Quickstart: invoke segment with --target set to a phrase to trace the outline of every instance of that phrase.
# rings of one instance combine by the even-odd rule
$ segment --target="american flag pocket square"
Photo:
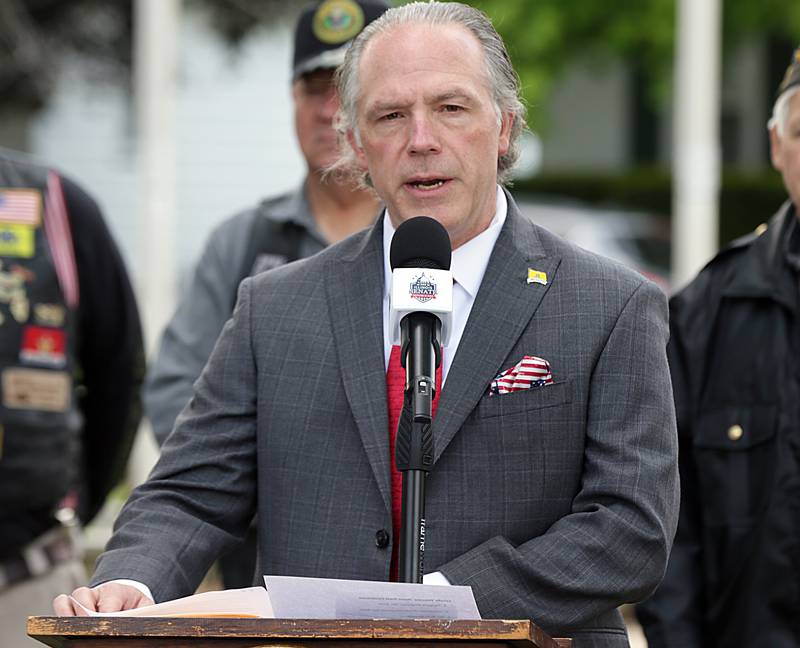
[[[500,395],[532,388],[553,384],[550,365],[548,361],[540,357],[526,355],[515,365],[497,375],[492,381],[489,391],[489,395]]]

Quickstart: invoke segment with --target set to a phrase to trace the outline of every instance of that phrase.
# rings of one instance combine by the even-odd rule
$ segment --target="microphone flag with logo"
[[[436,388],[435,374],[442,357],[442,349],[451,328],[453,282],[450,267],[452,251],[448,233],[438,221],[421,215],[407,220],[397,228],[390,245],[390,261],[392,269],[392,283],[390,317],[390,331],[394,343],[399,343],[401,363],[406,373],[404,400],[396,434],[395,455],[397,470],[403,474],[399,572],[399,581],[421,583],[424,572],[425,526],[425,477],[432,467],[434,454],[434,443],[432,431],[432,406]]]
[[[450,270],[452,252],[449,236],[442,225],[430,217],[420,216],[403,222],[397,229],[392,239],[390,249],[390,262],[392,270],[391,304],[389,329],[393,344],[401,344],[400,321],[411,312],[427,312],[436,316],[441,326],[441,345],[446,346],[450,333],[452,318],[453,280]]]

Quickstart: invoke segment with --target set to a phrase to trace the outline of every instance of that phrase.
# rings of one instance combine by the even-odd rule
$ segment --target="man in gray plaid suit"
[[[666,356],[666,298],[656,286],[632,271],[569,244],[523,218],[502,183],[515,159],[524,117],[517,80],[501,40],[483,14],[458,3],[414,3],[390,11],[367,27],[351,46],[338,79],[342,105],[338,127],[348,150],[340,167],[353,169],[377,191],[387,208],[375,226],[312,257],[243,281],[237,306],[149,480],[133,492],[90,584],[73,595],[90,608],[114,610],[191,594],[216,556],[243,534],[256,508],[259,516],[259,551],[263,573],[375,580],[388,580],[392,548],[389,437],[385,381],[389,354],[387,249],[396,225],[411,217],[430,214],[447,228],[453,246],[454,312],[451,341],[444,351],[444,383],[434,423],[435,463],[427,483],[426,581],[471,585],[484,618],[531,618],[550,633],[574,637],[576,647],[629,645],[617,606],[648,596],[662,578],[676,523],[678,495],[675,422]],[[549,366],[553,383],[505,394],[490,389],[495,377],[527,357]],[[58,613],[74,613],[68,598],[54,601]]]

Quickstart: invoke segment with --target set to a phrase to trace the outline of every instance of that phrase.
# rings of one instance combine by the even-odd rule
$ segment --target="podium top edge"
[[[30,636],[51,645],[54,638],[71,639],[93,636],[115,637],[226,638],[236,637],[245,638],[305,639],[398,640],[421,639],[427,641],[498,641],[521,647],[538,648],[558,648],[568,645],[561,640],[553,640],[529,620],[380,620],[282,619],[224,617],[74,617],[32,616],[27,619],[27,631]]]

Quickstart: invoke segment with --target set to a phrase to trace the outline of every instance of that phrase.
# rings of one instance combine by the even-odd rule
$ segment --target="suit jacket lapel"
[[[560,258],[545,250],[532,223],[520,214],[510,195],[506,194],[508,201],[507,219],[499,236],[443,388],[433,426],[435,449],[435,456],[437,460],[488,388],[491,380],[503,368],[502,364],[521,335],[555,277]],[[548,279],[547,285],[527,282],[528,267],[544,272]]]
[[[344,388],[370,464],[387,507],[391,511],[387,399],[383,336],[383,298],[384,284],[383,261],[383,224],[381,217],[353,255],[337,261],[331,260],[325,278],[330,316]]]

